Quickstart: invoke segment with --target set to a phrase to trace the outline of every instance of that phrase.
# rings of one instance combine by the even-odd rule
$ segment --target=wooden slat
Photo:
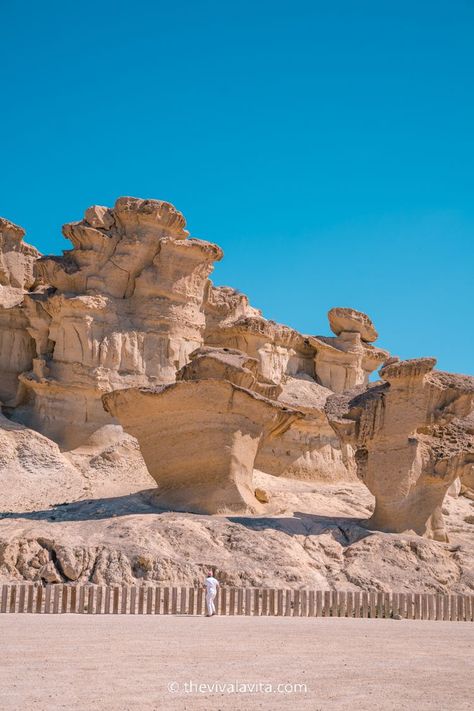
[[[399,593],[392,593],[391,600],[391,612],[390,616],[395,617],[393,616],[398,615],[400,614],[399,609]]]
[[[450,620],[453,621],[457,621],[457,595],[452,594],[451,596],[450,594]]]
[[[277,613],[279,616],[283,616],[284,608],[284,592],[282,589],[278,589],[277,592]]]
[[[153,611],[153,599],[154,591],[152,587],[148,587],[146,593],[146,614],[150,615]]]
[[[70,594],[70,589],[68,585],[63,583],[62,589],[61,608],[61,612],[65,615],[68,611],[68,605]]]
[[[330,617],[331,605],[331,592],[329,591],[324,591],[323,600],[323,604],[322,615],[326,617]]]
[[[430,620],[434,620],[436,619],[435,608],[435,597],[433,594],[429,594],[428,597],[428,619]]]
[[[161,605],[161,587],[157,587],[155,590],[155,599],[154,610],[154,614],[161,614],[162,610]]]
[[[301,590],[300,601],[300,615],[304,617],[308,616],[308,592],[306,589],[302,589],[304,590]]]
[[[104,613],[105,614],[110,614],[111,610],[111,601],[112,597],[111,593],[111,589],[108,585],[105,589]]]
[[[274,588],[270,589],[268,595],[269,595],[268,602],[269,610],[269,614],[273,616],[276,614],[276,591]]]
[[[237,614],[242,616],[243,612],[243,608],[244,592],[242,588],[238,588],[237,593]]]
[[[103,586],[99,585],[97,588],[96,611],[96,614],[102,614],[103,600]]]
[[[44,612],[49,614],[51,611],[51,600],[52,588],[51,584],[47,584],[45,588],[45,595]]]
[[[421,606],[421,594],[419,593],[415,593],[414,596],[414,619],[421,619],[421,615],[422,611]]]
[[[361,596],[361,605],[362,617],[364,618],[368,618],[369,614],[369,595],[367,591],[362,591]]]
[[[291,604],[291,591],[292,590],[289,589],[285,590],[285,616],[290,616],[292,611]]]
[[[229,609],[229,615],[234,615],[235,613],[236,590],[233,586],[230,590]]]
[[[26,588],[26,584],[20,584],[19,588],[18,607],[18,612],[20,613],[24,613],[25,611]]]
[[[180,596],[180,601],[179,608],[180,614],[186,614],[186,605],[187,591],[186,587],[181,587]]]
[[[353,617],[353,592],[351,591],[347,591],[346,598],[346,615],[349,619]]]
[[[130,589],[130,608],[129,613],[132,614],[136,614],[137,592],[137,588],[134,584]]]
[[[17,586],[18,585],[15,584],[11,585],[10,593],[10,597],[9,612],[11,613],[15,613],[16,609],[17,591]]]
[[[253,592],[253,613],[257,618],[260,614],[260,598],[261,592],[258,587]]]
[[[472,598],[470,595],[466,595],[465,599],[466,611],[466,621],[472,621]]]
[[[377,596],[377,603],[376,614],[378,619],[380,619],[384,616],[383,613],[383,606],[384,596],[383,592],[378,591]]]
[[[196,600],[196,614],[198,615],[202,615],[203,611],[203,605],[204,591],[203,587],[200,583],[198,589],[197,587]]]
[[[42,608],[43,594],[44,590],[42,585],[37,586],[36,595],[36,602],[35,611],[36,613],[40,613],[42,612]]]
[[[178,591],[176,587],[172,587],[171,594],[171,614],[176,614],[177,610],[177,601]]]
[[[245,592],[245,615],[251,615],[252,600],[251,597],[251,589],[246,587]]]
[[[119,614],[119,606],[120,592],[120,588],[116,585],[113,589],[112,596],[113,614]]]
[[[138,614],[144,614],[145,608],[145,588],[142,584],[138,589]]]
[[[35,588],[33,584],[28,585],[27,600],[27,612],[29,613],[33,613],[33,609],[34,598]]]
[[[355,618],[359,618],[361,614],[361,592],[359,591],[355,591],[354,594],[354,600],[353,604],[354,612],[354,616]]]
[[[89,588],[88,593],[87,606],[87,610],[88,614],[95,614],[95,586],[91,585]]]
[[[423,593],[422,595],[421,593],[421,619],[426,620],[428,619],[429,612],[428,611],[428,595],[427,593]]]
[[[70,612],[72,613],[76,613],[77,611],[77,595],[78,589],[77,585],[73,585],[70,590]]]
[[[227,590],[225,587],[221,587],[220,590],[220,614],[226,616],[227,614]]]
[[[323,613],[323,593],[321,590],[317,590],[315,595],[316,599],[316,616],[321,617]]]
[[[122,615],[126,615],[128,610],[128,607],[129,589],[127,585],[122,585],[122,593],[120,603],[120,611]]]
[[[85,613],[84,612],[85,602],[85,587],[84,585],[80,585],[78,591],[78,612],[81,614]]]
[[[58,614],[59,612],[59,608],[61,587],[58,583],[54,586],[53,595],[53,614]]]
[[[7,612],[8,600],[9,589],[9,585],[5,584],[2,587],[1,607],[0,609],[1,613],[5,613]]]

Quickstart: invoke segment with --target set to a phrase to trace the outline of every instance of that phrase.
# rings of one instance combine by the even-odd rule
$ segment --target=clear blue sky
[[[215,271],[215,282],[239,287],[265,315],[309,333],[328,333],[326,313],[331,306],[351,306],[369,313],[379,329],[379,343],[402,357],[436,355],[441,368],[474,374],[474,3],[470,0],[389,2],[356,0],[270,2],[266,0],[144,2],[51,0],[47,2],[3,3],[0,66],[2,76],[0,214],[26,227],[28,240],[45,252],[58,253],[69,246],[60,231],[62,223],[80,218],[90,204],[112,205],[118,195],[168,199],[186,215],[192,235],[216,242],[224,248],[225,258]]]

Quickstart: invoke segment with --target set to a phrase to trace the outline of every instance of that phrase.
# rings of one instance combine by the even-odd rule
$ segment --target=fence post
[[[234,615],[235,613],[235,596],[236,591],[234,586],[230,589],[229,610],[229,615]]]
[[[316,599],[316,616],[321,617],[323,613],[323,594],[321,590],[317,590],[315,595]]]
[[[354,616],[355,618],[359,618],[361,614],[361,603],[360,601],[361,595],[360,591],[356,591],[355,593],[354,591]]]
[[[283,616],[283,607],[284,593],[283,589],[278,589],[277,592],[277,613],[279,616]]]
[[[136,602],[137,590],[135,585],[132,585],[130,589],[130,611],[129,609],[130,614],[135,614],[136,612]]]
[[[259,588],[255,588],[253,592],[253,613],[256,618],[260,615],[260,597],[261,591]]]
[[[155,590],[155,604],[154,611],[155,615],[161,613],[161,589],[162,588],[158,587]]]
[[[97,589],[96,610],[96,614],[102,614],[103,589],[103,585],[99,585]]]
[[[11,586],[10,603],[9,609],[10,613],[15,613],[16,607],[16,600],[17,586],[14,584]]]

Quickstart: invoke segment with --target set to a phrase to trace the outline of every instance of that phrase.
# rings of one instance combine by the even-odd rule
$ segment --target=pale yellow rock
[[[159,502],[164,506],[179,510],[207,513],[258,511],[260,506],[254,494],[253,471],[256,454],[262,439],[276,437],[286,430],[301,413],[278,404],[247,389],[235,385],[228,380],[185,380],[152,389],[137,389],[117,390],[103,396],[104,406],[138,442],[149,471],[159,486]]]
[[[21,306],[25,293],[35,285],[34,264],[41,254],[34,248],[23,241],[24,229],[5,219],[0,217],[0,402],[15,404],[17,398],[19,385],[18,377],[20,373],[30,369],[35,352],[33,340],[28,332],[28,321]]]
[[[84,221],[64,225],[64,234],[73,242],[73,249],[61,257],[46,257],[38,260],[36,266],[38,277],[55,288],[54,294],[28,295],[24,305],[30,320],[29,329],[36,342],[36,357],[31,371],[20,377],[28,396],[15,413],[15,418],[52,438],[66,451],[80,446],[95,430],[114,421],[102,408],[101,395],[116,388],[144,386],[173,382],[177,371],[188,361],[190,353],[203,343],[205,324],[202,306],[213,262],[222,258],[221,248],[204,241],[187,238],[184,218],[172,205],[161,201],[119,197],[113,209],[96,206],[88,209]]]
[[[368,525],[379,530],[398,532],[409,531],[446,541],[446,536],[441,507],[447,491],[454,481],[472,467],[474,460],[474,430],[466,419],[474,409],[474,378],[434,371],[435,358],[421,358],[392,363],[379,372],[385,383],[371,386],[361,392],[329,397],[325,407],[332,425],[341,438],[354,446],[358,476],[376,497],[376,507]]]
[[[370,343],[378,339],[378,334],[371,319],[365,314],[352,308],[338,307],[334,307],[328,313],[328,317],[331,329],[334,334],[338,336],[345,332],[350,332],[359,333],[363,341]]]
[[[389,358],[390,354],[386,351],[370,345],[369,341],[375,341],[378,335],[369,317],[362,313],[349,308],[336,308],[329,311],[328,315],[331,328],[337,337],[309,337],[308,342],[315,350],[315,375],[317,382],[335,392],[340,393],[358,386],[367,384],[371,373],[381,367]]]

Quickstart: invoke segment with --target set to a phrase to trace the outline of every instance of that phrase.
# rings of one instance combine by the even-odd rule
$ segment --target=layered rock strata
[[[21,304],[26,292],[35,286],[34,265],[40,254],[36,249],[22,241],[25,233],[22,228],[3,218],[0,218],[0,402],[7,404],[16,402],[19,384],[18,377],[20,373],[30,369],[35,352],[34,343],[28,331],[29,324]]]
[[[115,391],[103,396],[105,408],[122,423],[125,430],[136,437],[149,471],[159,486],[158,499],[161,504],[172,509],[211,514],[227,512],[258,512],[262,506],[256,497],[253,482],[253,469],[258,448],[263,438],[270,439],[281,435],[301,413],[283,406],[227,379],[219,379],[223,374],[236,380],[247,379],[249,370],[239,363],[234,366],[227,361],[222,369],[217,365],[214,378],[196,379],[189,368],[180,374],[181,379],[177,383],[150,389],[131,389]],[[209,371],[211,358],[200,357],[204,371]],[[233,353],[235,361],[241,357]]]
[[[474,463],[474,429],[472,420],[468,419],[474,409],[474,378],[434,371],[435,358],[421,358],[392,363],[381,370],[382,383],[371,386],[363,390],[329,398],[325,407],[330,421],[340,438],[354,447],[358,475],[375,497],[376,505],[368,526],[390,532],[410,531],[440,540],[447,540],[441,507],[447,491],[455,480],[471,470]]]
[[[121,197],[112,209],[96,206],[87,210],[82,221],[65,225],[63,231],[74,247],[62,257],[47,257],[39,259],[36,265],[38,278],[55,289],[46,295],[27,297],[24,302],[31,319],[29,329],[37,344],[33,370],[20,377],[29,395],[24,406],[16,415],[25,423],[52,438],[66,450],[80,445],[96,430],[112,420],[102,407],[101,396],[104,392],[129,386],[144,386],[173,382],[177,370],[187,362],[189,354],[202,344],[205,324],[202,306],[208,277],[214,262],[222,257],[221,248],[207,242],[187,237],[184,218],[170,203]]]

